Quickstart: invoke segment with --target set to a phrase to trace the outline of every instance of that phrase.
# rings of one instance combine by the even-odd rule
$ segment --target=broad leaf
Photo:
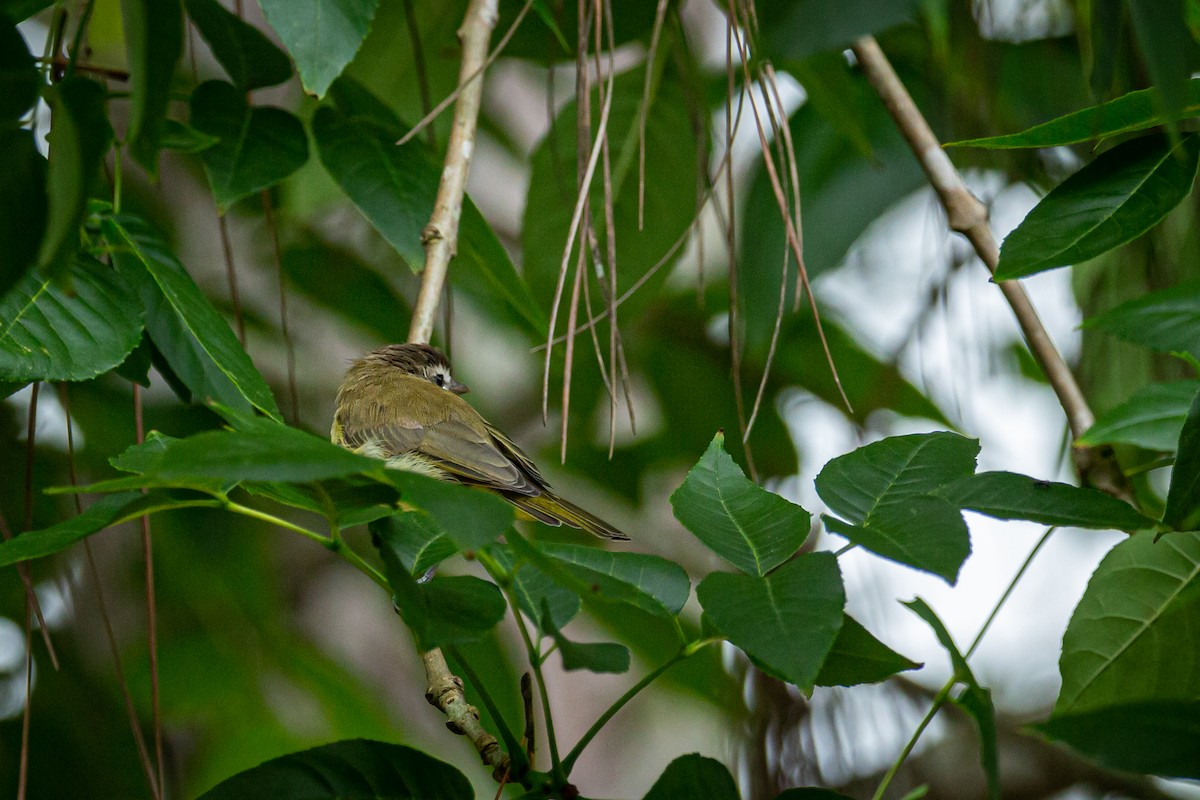
[[[816,479],[817,492],[830,509],[850,522],[824,517],[828,529],[884,557],[936,574],[953,583],[970,550],[969,533],[958,509],[935,493],[939,490],[973,473],[979,442],[946,432],[893,437],[871,444],[828,462]]]
[[[738,800],[740,795],[727,767],[713,759],[694,753],[678,757],[672,761],[645,796],[643,800]]]
[[[1156,522],[1141,514],[1129,504],[1097,490],[1037,479],[1009,472],[983,472],[963,479],[943,489],[939,494],[955,506],[1004,520],[1028,520],[1047,525],[1132,531],[1152,527]]]
[[[867,683],[878,683],[899,672],[920,668],[921,664],[914,662],[895,652],[877,639],[859,623],[847,614],[832,646],[814,681],[816,686],[852,686]]]
[[[51,128],[48,138],[50,149],[46,180],[49,208],[45,235],[38,254],[38,265],[55,277],[68,269],[80,244],[79,227],[85,211],[89,190],[99,173],[102,161],[110,145],[112,134],[105,107],[106,92],[102,84],[85,78],[69,77],[47,91],[46,99],[51,109]]]
[[[548,601],[544,601],[541,617],[547,634],[555,641],[562,660],[562,666],[565,671],[586,670],[596,673],[624,673],[630,669],[630,650],[622,644],[604,642],[596,643],[579,643],[569,640],[553,622],[553,613]]]
[[[1149,385],[1138,390],[1124,403],[1101,415],[1092,427],[1075,442],[1081,446],[1093,446],[1105,444],[1131,444],[1151,450],[1169,452],[1175,449],[1185,420],[1193,400],[1200,392],[1200,381],[1189,380]]]
[[[379,520],[375,525],[387,525],[390,529],[388,539],[396,555],[405,568],[416,578],[423,576],[429,569],[457,552],[458,548],[425,511],[403,511]]]
[[[1172,470],[1166,505],[1163,515],[1163,523],[1176,530],[1195,530],[1200,524],[1200,393],[1193,401],[1180,433],[1174,466]]]
[[[286,54],[257,29],[226,9],[215,0],[184,0],[188,15],[234,84],[246,91],[282,83],[292,76],[291,64]]]
[[[288,111],[271,107],[248,107],[243,91],[223,81],[207,81],[192,92],[190,124],[198,131],[218,139],[218,143],[202,151],[201,158],[219,210],[223,213],[237,200],[277,184],[301,167],[308,159],[307,139],[302,123]]]
[[[1036,726],[1037,730],[1051,738],[1067,744],[1107,767],[1124,771],[1182,778],[1200,778],[1200,699],[1187,700],[1122,702],[1116,705],[1073,713],[1052,715],[1049,720]]]
[[[199,153],[219,143],[219,138],[205,134],[186,124],[170,119],[166,119],[159,144],[162,148],[189,154]]]
[[[336,742],[275,758],[225,780],[200,796],[199,800],[239,800],[252,797],[258,800],[292,800],[301,797],[311,800],[382,800],[470,800],[475,796],[470,781],[457,769],[422,752],[406,746],[362,739]]]
[[[1155,542],[1153,532],[1143,532],[1125,540],[1111,550],[1096,569],[1064,635],[1060,667],[1062,686],[1055,708],[1055,715],[1072,714],[1124,703],[1192,700],[1200,696],[1200,660],[1182,655],[1200,651],[1200,632],[1195,624],[1200,607],[1200,532],[1172,533]]]
[[[1082,327],[1097,328],[1121,339],[1150,349],[1157,352],[1190,354],[1193,358],[1200,358],[1200,282],[1191,281],[1166,289],[1145,294],[1097,316],[1085,320]]]
[[[899,24],[917,22],[920,3],[915,0],[756,0],[762,45],[768,57],[782,60],[803,58],[818,52],[834,49],[842,51],[860,37],[880,32]]]
[[[745,573],[762,576],[794,554],[801,546],[809,533],[811,518],[808,512],[778,495],[761,488],[749,480],[724,449],[724,435],[718,432],[698,463],[688,474],[684,482],[671,496],[671,502],[677,519],[709,548]]]
[[[284,483],[273,481],[241,481],[241,487],[250,493],[270,499],[281,504],[306,510],[324,517],[340,529],[368,523],[396,513],[400,495],[396,490],[373,479],[357,476],[346,477],[304,484]],[[438,548],[422,550],[416,555],[420,560],[439,555],[440,547],[448,541],[444,536],[438,542]],[[450,554],[454,553],[454,547],[450,544]]]
[[[1155,225],[1190,193],[1200,157],[1200,136],[1187,135],[1173,143],[1160,136],[1148,136],[1124,142],[1103,153],[1050,192],[1004,240],[995,276],[998,281],[1019,278],[1052,268],[1081,263],[1135,239]]]
[[[130,152],[154,179],[157,175],[157,159],[175,66],[182,52],[183,34],[182,12],[178,0],[122,0],[121,7],[130,77],[129,133],[128,137]]]
[[[273,395],[241,346],[227,323],[215,310],[159,235],[142,220],[131,215],[120,215],[102,221],[102,235],[109,246],[116,269],[136,290],[146,311],[146,327],[154,343],[175,372],[197,399],[212,399],[245,411],[256,408],[278,419],[279,413]]]
[[[602,592],[614,583],[620,583],[632,590],[639,598],[635,604],[654,612],[649,606],[653,602],[672,615],[680,613],[690,594],[690,581],[685,571],[678,564],[661,557],[644,554],[603,550],[595,547],[580,545],[545,543],[537,546],[540,550],[577,576],[600,584]]]
[[[7,123],[21,119],[35,102],[42,81],[22,34],[4,13],[0,10],[0,123]]]
[[[37,151],[31,130],[0,130],[0,151],[5,154],[6,178],[0,182],[0,251],[6,255],[0,262],[0,297],[4,296],[32,265],[38,252],[47,222],[46,159]]]
[[[307,92],[320,98],[351,61],[369,32],[379,0],[258,0],[265,17],[297,64],[302,84]]]
[[[539,633],[544,633],[552,626],[561,630],[581,609],[581,600],[578,594],[562,586],[532,564],[523,560],[518,563],[511,547],[504,545],[489,545],[485,550],[486,554],[495,560],[500,568],[506,572],[521,611],[537,626]]]
[[[22,380],[80,381],[92,378],[120,365],[141,340],[144,314],[141,304],[125,280],[112,269],[81,253],[66,274],[71,290],[66,290],[55,280],[32,271],[0,299],[0,380]]]
[[[1103,97],[1108,95],[1113,82],[1114,69],[1124,25],[1123,0],[1092,0],[1086,24],[1090,29],[1088,61],[1090,61],[1089,82],[1093,96]]]
[[[410,472],[389,469],[385,471],[385,479],[400,491],[404,503],[414,505],[428,513],[446,535],[462,550],[473,550],[494,541],[511,527],[515,516],[514,509],[497,495]]]
[[[711,573],[697,586],[697,596],[710,622],[734,644],[741,648],[761,669],[776,677],[794,684],[806,692],[810,692],[843,623],[844,591],[836,559],[830,552],[799,555],[765,577],[720,573]]]

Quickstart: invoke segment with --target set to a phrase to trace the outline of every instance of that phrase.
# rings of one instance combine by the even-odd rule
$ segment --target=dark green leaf
[[[183,14],[178,0],[122,0],[121,7],[130,77],[129,144],[131,154],[153,178],[157,176],[157,155],[175,67],[182,51],[183,33]]]
[[[485,550],[510,577],[512,589],[522,610],[529,619],[533,620],[540,633],[545,633],[544,623],[548,614],[548,623],[561,630],[581,609],[581,600],[578,594],[560,585],[528,561],[518,563],[510,546],[490,545]]]
[[[170,119],[165,119],[163,128],[159,143],[162,148],[190,154],[199,153],[221,142],[218,137],[205,134],[186,124]]]
[[[1116,337],[1158,352],[1187,353],[1196,358],[1200,358],[1200,282],[1191,281],[1166,289],[1149,293],[1124,303],[1102,314],[1085,320],[1084,327],[1098,328]]]
[[[237,200],[277,184],[301,167],[308,159],[307,139],[302,123],[292,114],[282,109],[270,107],[248,107],[244,92],[223,81],[208,81],[197,87],[191,95],[191,125],[202,133],[218,138],[217,144],[202,151],[201,157],[216,203],[222,213]]]
[[[724,449],[724,435],[718,432],[702,457],[688,474],[682,485],[670,497],[676,518],[711,550],[745,573],[762,576],[793,555],[808,536],[811,520],[808,512],[778,495],[761,488],[749,480]]]
[[[1184,0],[1128,0],[1130,17],[1143,59],[1150,75],[1161,95],[1162,106],[1168,118],[1175,116],[1186,102],[1186,85],[1199,60],[1197,44],[1187,27],[1184,17]]]
[[[212,399],[248,412],[254,407],[278,419],[279,413],[273,395],[226,322],[221,318],[159,235],[141,219],[131,215],[122,215],[102,221],[102,234],[111,249],[113,262],[119,272],[138,292],[146,312],[146,327],[155,345],[190,391],[199,399]]]
[[[0,399],[8,397],[25,387],[29,383],[23,382],[18,382],[0,381]]]
[[[96,81],[78,77],[69,77],[47,91],[46,99],[51,108],[52,124],[48,138],[50,149],[46,180],[49,209],[45,235],[38,256],[38,264],[52,275],[58,275],[68,269],[80,241],[79,227],[85,211],[89,190],[97,175],[112,138],[112,129],[107,118],[104,87]]]
[[[110,268],[80,253],[67,273],[70,290],[65,290],[58,281],[31,271],[0,300],[0,380],[49,380],[76,381],[90,379],[120,365],[141,340],[144,312],[138,299],[124,279]]]
[[[1166,505],[1163,515],[1163,523],[1176,530],[1195,530],[1200,524],[1200,393],[1193,401],[1180,433],[1174,466],[1172,470]]]
[[[281,83],[291,78],[292,70],[288,56],[275,45],[260,31],[223,7],[215,0],[185,0],[185,5],[189,16],[221,65],[236,86],[246,91]]]
[[[964,657],[958,649],[948,631],[930,607],[919,597],[904,604],[928,624],[950,657],[956,682],[964,684],[964,690],[952,701],[969,715],[976,725],[980,739],[980,755],[988,786],[988,796],[994,800],[1000,797],[997,739],[995,720],[995,711],[990,692],[977,682]]]
[[[129,354],[123,362],[114,368],[115,373],[125,379],[146,388],[150,386],[149,372],[153,363],[153,346],[147,333],[143,330],[139,343]],[[138,308],[140,312],[145,313],[142,309]]]
[[[0,0],[0,8],[12,21],[21,22],[52,5],[55,0]]]
[[[845,614],[843,623],[831,648],[814,681],[816,686],[852,686],[867,683],[877,683],[897,673],[918,668],[922,665],[906,658],[895,652],[877,639],[851,616]]]
[[[386,525],[389,529],[387,539],[402,565],[415,577],[422,577],[428,569],[456,553],[458,548],[429,515],[422,511],[403,511],[371,523],[375,526]]]
[[[724,635],[769,674],[796,685],[805,692],[810,692],[843,623],[845,595],[836,558],[831,553],[812,553],[798,556],[765,577],[719,573],[710,574],[697,586],[697,596],[707,616]]]
[[[846,518],[851,524],[824,516],[827,528],[887,558],[936,574],[953,583],[970,550],[969,534],[958,509],[935,494],[939,489],[972,474],[979,442],[945,432],[894,437],[874,443],[828,462],[815,481],[818,493],[830,509]]]
[[[496,495],[411,472],[396,470],[386,470],[386,479],[399,490],[405,503],[414,505],[428,513],[446,535],[462,550],[473,550],[493,541],[511,527],[515,515],[513,507]]]
[[[628,671],[630,666],[630,650],[623,645],[614,643],[577,643],[568,639],[553,622],[554,615],[548,601],[544,600],[540,616],[546,631],[554,640],[562,659],[562,666],[565,671],[586,670],[596,673],[623,673]]]
[[[602,593],[614,589],[617,582],[632,591],[633,603],[653,613],[665,610],[672,615],[680,613],[690,594],[690,581],[685,571],[678,564],[658,556],[626,552],[613,552],[582,545],[545,543],[538,545],[540,550],[583,580],[598,584]]]
[[[1113,82],[1114,68],[1124,21],[1122,0],[1092,0],[1087,19],[1090,35],[1088,42],[1090,46],[1090,58],[1089,81],[1093,95],[1098,98],[1107,95]]]
[[[1130,92],[1112,100],[1039,124],[1019,133],[953,142],[945,146],[967,146],[1004,149],[1011,148],[1044,148],[1084,142],[1159,126],[1168,120],[1157,103],[1156,92],[1153,88]],[[1186,118],[1200,113],[1200,79],[1192,79],[1186,82],[1185,103],[1175,118]]]
[[[1124,142],[1105,152],[1052,190],[1004,240],[995,276],[997,280],[1020,278],[1053,268],[1086,261],[1134,239],[1155,225],[1190,193],[1200,157],[1200,137],[1188,134],[1173,143],[1159,136],[1148,136]]]
[[[1129,400],[1100,416],[1092,427],[1076,441],[1079,446],[1093,446],[1105,444],[1131,444],[1151,450],[1170,452],[1176,448],[1180,433],[1193,399],[1200,393],[1200,381],[1190,380],[1148,385],[1134,393]]]
[[[1126,702],[1076,713],[1053,715],[1049,720],[1036,726],[1037,730],[1053,739],[1066,743],[1105,766],[1124,771],[1182,778],[1200,778],[1200,700],[1186,700]]]
[[[776,796],[775,800],[852,800],[847,796],[829,789],[810,787],[789,788]]]
[[[259,0],[267,21],[276,32],[296,63],[305,90],[319,98],[323,96],[333,82],[350,62],[368,34],[379,0]]]
[[[767,57],[777,59],[799,59],[821,51],[847,48],[859,37],[880,32],[896,25],[917,20],[919,3],[914,0],[757,0],[761,44]]]
[[[0,131],[0,151],[5,154],[5,177],[0,182],[0,251],[6,255],[0,262],[0,297],[6,294],[34,263],[46,228],[47,218],[46,160],[37,150],[31,131],[22,129]]]
[[[1008,472],[985,472],[970,476],[948,486],[939,492],[940,496],[959,508],[1006,520],[1028,520],[1048,525],[1132,531],[1152,527],[1155,522],[1141,514],[1127,503],[1094,489],[1037,479]]]
[[[242,482],[240,487],[251,493],[282,504],[310,511],[324,517],[341,529],[370,522],[396,513],[399,496],[394,488],[365,477],[349,476],[339,479],[328,479],[307,484],[295,484],[276,482]]]
[[[22,35],[7,15],[0,11],[0,123],[7,123],[21,119],[36,101],[41,78]]]
[[[253,797],[257,800],[352,800],[470,800],[475,796],[469,780],[453,767],[414,749],[400,745],[362,739],[336,742],[275,758],[225,780],[202,795],[199,800],[242,800]]]
[[[716,760],[694,753],[678,757],[673,760],[645,796],[643,800],[737,800],[740,796],[736,786],[727,768]]]

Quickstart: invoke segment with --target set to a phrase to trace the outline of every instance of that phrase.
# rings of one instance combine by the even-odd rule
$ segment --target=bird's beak
[[[469,393],[469,387],[466,385],[455,380],[452,380],[450,384],[446,388],[450,391],[458,395]]]

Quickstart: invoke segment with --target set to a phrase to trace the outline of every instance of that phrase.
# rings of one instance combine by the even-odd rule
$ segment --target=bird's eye
[[[443,375],[439,373],[434,376],[434,381],[438,387],[444,387],[445,379]]]

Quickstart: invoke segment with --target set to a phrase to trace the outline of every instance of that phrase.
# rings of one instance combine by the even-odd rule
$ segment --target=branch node
[[[442,241],[445,238],[440,228],[436,223],[430,222],[422,230],[420,241],[422,247],[427,248],[436,242]]]

